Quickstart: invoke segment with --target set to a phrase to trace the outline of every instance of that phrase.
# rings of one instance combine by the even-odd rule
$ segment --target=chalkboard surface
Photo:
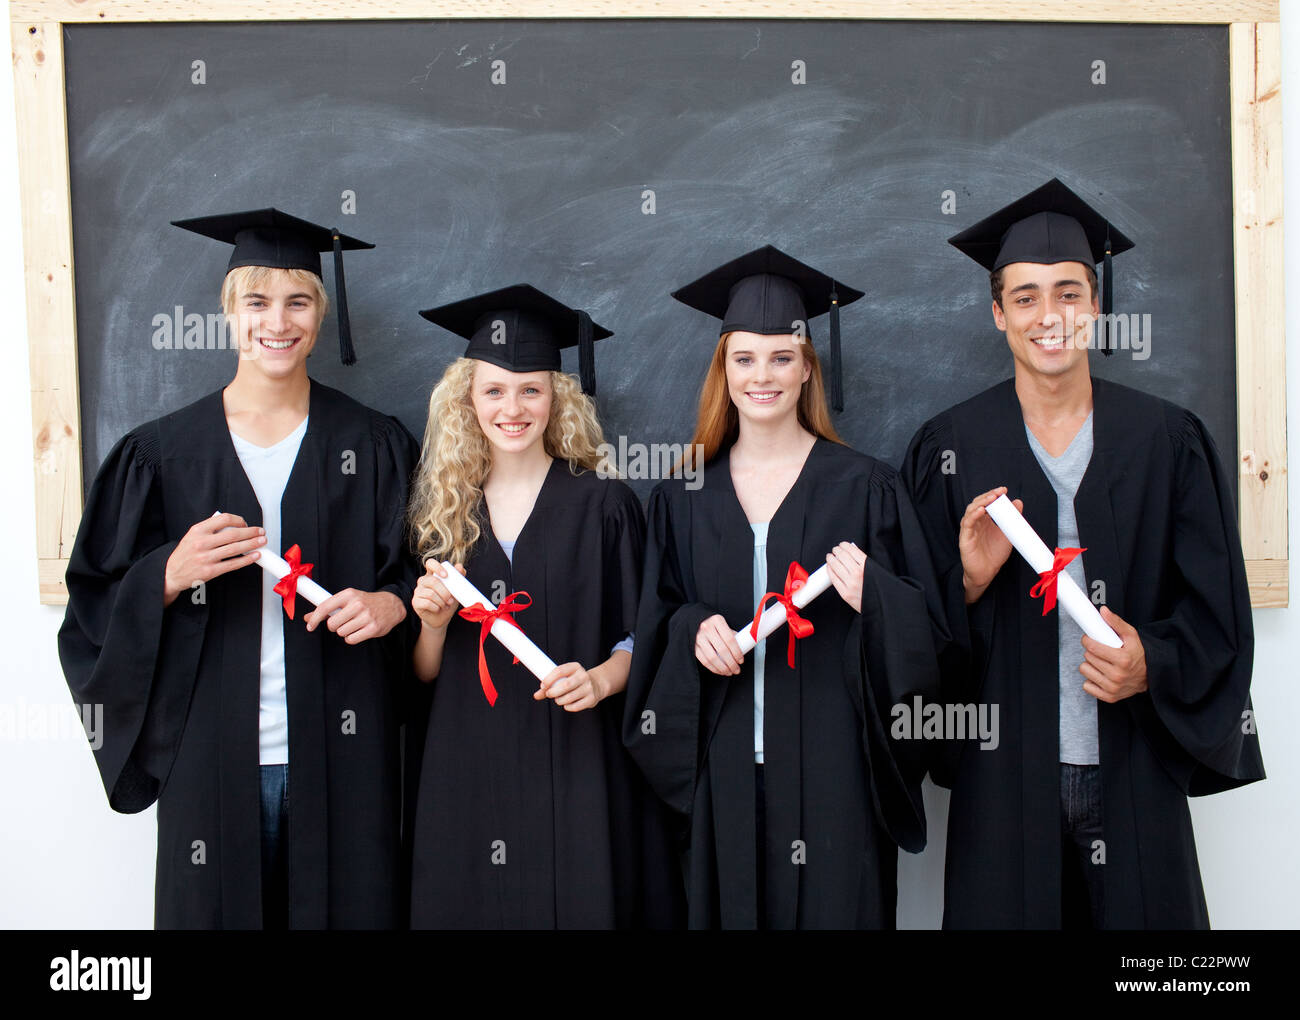
[[[1095,373],[1183,403],[1202,416],[1230,461],[1236,446],[1227,34],[1225,27],[965,23],[626,20],[66,26],[65,44],[84,466],[88,480],[120,434],[229,382],[236,356],[231,350],[157,350],[155,316],[215,313],[228,249],[168,226],[170,219],[272,205],[377,243],[347,257],[348,293],[359,364],[339,366],[331,314],[312,360],[312,376],[400,418],[421,437],[429,388],[464,346],[418,318],[416,310],[514,282],[529,282],[589,312],[617,336],[597,346],[598,403],[611,442],[685,442],[691,434],[698,388],[716,339],[715,322],[669,299],[668,292],[718,263],[769,241],[868,293],[844,312],[846,409],[836,424],[849,444],[895,463],[923,419],[1011,374],[1011,358],[991,319],[985,273],[945,243],[948,236],[1054,175],[1097,204],[1138,244],[1116,260],[1116,310],[1137,315],[1146,348],[1092,361]],[[815,320],[812,335],[825,359],[825,320]],[[341,212],[346,192],[355,194],[355,214]],[[632,480],[643,499],[654,480]]]

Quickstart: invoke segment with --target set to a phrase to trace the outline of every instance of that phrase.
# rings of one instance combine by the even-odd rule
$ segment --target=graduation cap
[[[342,258],[342,250],[373,249],[374,245],[271,208],[172,221],[173,225],[234,246],[226,272],[238,267],[249,266],[307,270],[322,277],[320,252],[333,251],[341,362],[345,365],[355,364],[356,359],[351,337]]]
[[[843,411],[839,308],[863,297],[863,292],[842,284],[771,245],[765,245],[725,264],[673,292],[673,298],[722,321],[720,335],[735,330],[767,335],[794,334],[801,322],[806,333],[808,320],[830,311],[830,341],[832,406],[837,411]]]
[[[1015,262],[1047,264],[1071,261],[1093,266],[1100,262],[1104,263],[1101,311],[1106,317],[1112,313],[1113,294],[1112,255],[1120,254],[1134,247],[1134,243],[1084,200],[1054,177],[1047,183],[950,238],[948,242],[991,272]],[[1110,356],[1109,321],[1103,320],[1104,331],[1101,346],[1104,354]]]
[[[528,284],[516,284],[419,312],[423,318],[469,341],[464,357],[485,361],[512,372],[561,371],[561,350],[577,345],[579,349],[580,377],[584,393],[595,395],[594,342],[610,337],[613,333],[593,322],[586,311],[571,308]]]

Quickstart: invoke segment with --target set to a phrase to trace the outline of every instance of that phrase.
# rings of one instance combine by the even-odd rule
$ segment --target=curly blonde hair
[[[462,357],[450,364],[431,394],[422,451],[412,488],[408,519],[411,548],[420,556],[464,564],[486,525],[481,512],[482,487],[492,466],[492,447],[480,426],[472,403],[471,390],[476,361]],[[544,449],[550,457],[566,460],[575,476],[586,470],[599,470],[603,477],[616,477],[616,471],[600,447],[605,445],[594,402],[582,392],[576,378],[560,371],[551,371],[552,399],[549,420],[543,437]]]

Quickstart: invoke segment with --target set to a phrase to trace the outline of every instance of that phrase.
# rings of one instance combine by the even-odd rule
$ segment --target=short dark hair
[[[989,278],[992,301],[1002,308],[1001,300],[1003,287],[1003,267],[991,272]],[[1097,278],[1095,269],[1090,265],[1084,264],[1086,275],[1090,288],[1090,296],[1095,296],[1097,291]]]

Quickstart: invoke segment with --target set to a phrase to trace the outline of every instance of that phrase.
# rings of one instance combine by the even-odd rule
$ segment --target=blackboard
[[[400,418],[421,437],[430,387],[463,346],[418,318],[416,310],[514,282],[529,282],[588,312],[617,335],[597,346],[598,404],[611,442],[685,442],[691,434],[698,388],[716,339],[715,322],[669,299],[668,292],[716,264],[769,241],[868,293],[844,312],[846,409],[835,421],[846,442],[895,463],[922,420],[1012,373],[1010,356],[990,317],[986,274],[945,243],[949,235],[1055,175],[1097,205],[1138,245],[1116,260],[1116,311],[1149,316],[1148,357],[1092,355],[1094,373],[1175,400],[1201,414],[1228,459],[1237,447],[1227,27],[1203,26],[818,21],[510,21],[64,25],[64,41],[83,458],[86,481],[122,433],[227,383],[234,371],[232,350],[156,350],[154,316],[215,312],[228,250],[168,226],[169,219],[272,205],[377,243],[376,250],[347,256],[348,293],[359,364],[339,366],[331,315],[312,360],[312,376]],[[825,358],[825,320],[813,322],[813,339]],[[493,61],[504,61],[505,84],[492,83]],[[355,194],[355,214],[341,213],[345,193]],[[644,498],[654,480],[631,481]]]

